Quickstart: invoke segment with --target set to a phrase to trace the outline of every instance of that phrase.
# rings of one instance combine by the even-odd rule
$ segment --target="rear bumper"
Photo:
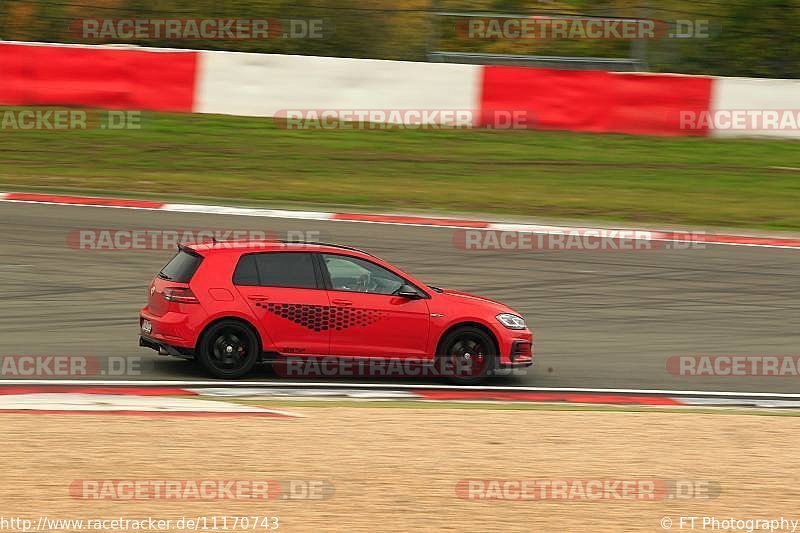
[[[165,355],[186,358],[193,358],[193,349],[179,347],[166,344],[157,341],[152,338],[142,334],[139,337],[139,347],[149,348],[156,351],[161,355]]]
[[[155,344],[178,347],[188,349],[194,349],[195,343],[195,332],[197,328],[192,322],[191,316],[186,314],[172,312],[168,312],[163,315],[159,316],[154,315],[145,308],[140,311],[139,323],[140,325],[140,333],[143,339],[140,343],[140,346],[148,346],[150,345],[141,343],[150,341]],[[152,326],[152,330],[146,333],[142,329],[143,320],[148,320]]]

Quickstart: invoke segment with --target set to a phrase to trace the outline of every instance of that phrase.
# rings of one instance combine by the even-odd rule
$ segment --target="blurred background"
[[[800,328],[798,248],[800,191],[800,0],[635,0],[524,2],[520,1],[346,0],[0,0],[0,175],[0,218],[6,303],[0,315],[0,337],[8,351],[54,353],[85,351],[123,357],[138,352],[134,336],[145,287],[173,250],[95,250],[70,247],[70,235],[85,230],[220,228],[313,232],[322,240],[363,247],[437,286],[456,287],[507,303],[531,320],[537,335],[537,367],[518,384],[795,392],[794,380],[756,379],[697,381],[669,373],[665,363],[673,357],[700,354],[796,354]],[[725,236],[745,235],[745,245],[605,254],[584,250],[466,250],[456,245],[452,229],[322,220],[233,215],[217,205],[358,215],[379,213],[566,225],[695,230]],[[199,39],[89,39],[75,29],[76,21],[105,20],[322,20],[321,38]],[[670,38],[464,39],[464,23],[508,19],[656,22]],[[467,128],[406,126],[403,122],[341,121],[329,128],[279,119],[288,110],[303,114],[318,111],[467,111],[475,119]],[[115,128],[93,125],[68,131],[19,126],[28,115],[66,110],[105,116],[97,110],[124,111],[136,120]],[[107,196],[178,206],[176,213],[19,204],[51,200],[76,195],[81,203]],[[532,119],[509,130],[485,119],[519,111]],[[159,376],[189,375],[188,370],[164,364]],[[775,245],[776,232],[791,232],[791,244]],[[753,233],[766,239],[758,247],[748,240]],[[767,114],[775,118],[775,127],[764,127]],[[733,113],[754,123],[731,121]]]
[[[115,41],[79,39],[69,28],[72,21],[90,16],[110,19],[168,17],[193,18],[322,18],[327,33],[325,39],[287,39],[224,41],[214,40],[169,40],[138,42],[128,39],[124,42],[151,46],[402,60],[492,63],[509,63],[509,56],[527,56],[515,62],[586,68],[781,78],[795,78],[800,74],[800,3],[796,0],[578,0],[568,1],[476,0],[469,2],[441,0],[314,0],[306,3],[275,0],[5,0],[0,3],[0,37],[7,40],[58,42],[107,43]],[[565,16],[661,20],[678,34],[687,32],[698,21],[709,33],[700,46],[695,38],[658,39],[637,41],[577,39],[465,40],[457,37],[453,21],[486,14],[518,16]]]

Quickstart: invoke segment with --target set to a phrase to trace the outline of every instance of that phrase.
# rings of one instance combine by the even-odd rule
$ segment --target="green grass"
[[[287,130],[276,127],[271,119],[221,116],[145,113],[140,130],[28,131],[0,129],[0,188],[7,190],[78,190],[118,196],[165,195],[175,198],[221,199],[240,204],[296,205],[403,211],[435,211],[501,218],[510,215],[536,218],[591,219],[629,223],[800,230],[800,143],[794,141],[663,138],[522,131],[304,130]]]

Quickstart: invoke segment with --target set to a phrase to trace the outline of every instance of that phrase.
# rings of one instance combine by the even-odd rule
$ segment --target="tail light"
[[[171,302],[191,304],[200,303],[189,287],[168,287],[163,290],[163,295],[164,299]]]

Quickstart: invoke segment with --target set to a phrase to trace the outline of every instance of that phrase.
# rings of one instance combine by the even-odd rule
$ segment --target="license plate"
[[[149,334],[152,332],[152,326],[151,322],[147,320],[143,320],[141,328],[144,333]]]

